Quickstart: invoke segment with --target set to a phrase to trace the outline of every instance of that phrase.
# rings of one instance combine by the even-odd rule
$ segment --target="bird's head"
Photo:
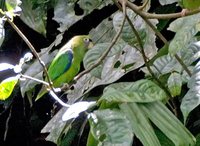
[[[80,53],[86,53],[87,51],[93,47],[93,45],[92,41],[88,35],[81,35],[73,37],[70,41],[71,47],[74,53],[75,52],[79,54]]]

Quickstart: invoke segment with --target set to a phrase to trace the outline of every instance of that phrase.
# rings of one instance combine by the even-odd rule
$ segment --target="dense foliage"
[[[200,9],[190,9],[183,14],[181,6],[185,6],[178,0],[146,0],[142,1],[112,0],[28,0],[24,1],[16,0],[5,0],[5,3],[1,3],[0,34],[0,46],[6,42],[5,27],[7,21],[27,44],[32,54],[28,53],[23,56],[16,65],[3,62],[0,63],[0,71],[13,70],[16,74],[2,81],[0,85],[0,97],[2,105],[9,105],[7,109],[11,108],[14,96],[13,90],[20,90],[23,99],[28,99],[31,109],[33,105],[39,103],[35,99],[41,84],[45,84],[49,87],[50,93],[42,97],[51,100],[53,96],[55,102],[61,103],[62,106],[41,131],[41,133],[48,133],[46,140],[54,142],[59,146],[78,145],[97,146],[112,146],[116,145],[123,146],[141,145],[148,146],[197,146],[199,139],[199,125],[200,116],[194,116],[200,113],[198,112],[200,101],[200,64],[199,60],[200,56],[200,44],[199,40],[200,22]],[[92,28],[88,32],[94,43],[94,47],[88,51],[83,60],[83,69],[70,84],[61,88],[64,94],[54,93],[50,82],[43,79],[47,74],[46,69],[57,52],[57,49],[62,40],[69,34],[69,30],[81,23],[79,23],[95,15],[106,10],[107,15],[102,16],[103,20],[99,21],[97,17],[95,18],[98,24],[93,20],[87,23]],[[56,22],[58,27],[50,46],[37,51],[30,43],[31,39],[26,41],[26,37],[15,24],[15,20],[19,17],[28,26],[48,40],[50,30],[48,22]],[[86,33],[76,26],[77,31]],[[53,12],[53,18],[48,14]],[[67,101],[64,104],[62,100]]]

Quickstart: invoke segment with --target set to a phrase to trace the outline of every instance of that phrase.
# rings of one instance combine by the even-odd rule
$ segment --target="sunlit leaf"
[[[123,146],[131,146],[132,144],[133,133],[132,132],[131,127],[128,120],[126,118],[124,114],[118,110],[111,110],[107,109],[105,110],[99,110],[94,112],[90,114],[90,118],[91,132],[96,139],[98,139],[99,143],[98,146],[114,146],[118,145]]]
[[[8,11],[15,11],[13,10],[17,9],[18,6],[21,5],[22,1],[21,3],[21,0],[5,0],[5,4]]]
[[[14,67],[14,65],[7,63],[0,63],[0,71],[3,71],[9,69],[13,69]]]
[[[70,106],[64,114],[63,113],[62,120],[65,121],[70,120],[70,119],[78,117],[81,112],[85,111],[89,108],[95,105],[96,103],[97,102],[93,102],[81,101],[82,102],[77,102]]]
[[[168,79],[168,84],[167,82],[169,90],[173,98],[174,97],[180,95],[181,91],[182,84],[181,75],[175,72],[173,73],[172,73]]]
[[[181,49],[187,48],[189,44],[192,40],[195,35],[200,29],[198,26],[200,21],[200,14],[197,14],[182,18],[180,18],[176,19],[175,21],[171,23],[168,29],[172,31],[176,32],[175,36],[171,42],[170,41],[169,49],[169,53],[174,54],[178,53]]]
[[[185,123],[186,121],[186,120],[190,112],[197,107],[200,103],[200,62],[198,62],[195,67],[193,71],[193,74],[191,78],[188,83],[188,87],[190,88],[189,90],[183,98],[182,101],[181,106],[181,110],[183,114]]]
[[[14,88],[18,81],[19,77],[17,76],[13,77],[10,77],[4,80],[0,83],[0,100],[6,100],[11,94]]]
[[[147,80],[143,79],[145,80],[141,80],[134,82],[128,82],[116,83],[109,86],[105,88],[104,92],[100,100],[106,100],[110,102],[138,102],[142,103],[151,102],[158,100],[162,100],[167,98],[167,97],[164,91],[157,85],[153,82],[149,80]]]

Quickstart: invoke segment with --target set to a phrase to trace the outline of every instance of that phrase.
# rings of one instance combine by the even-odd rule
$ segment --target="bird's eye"
[[[88,38],[84,38],[84,42],[88,43],[92,41],[92,40]]]

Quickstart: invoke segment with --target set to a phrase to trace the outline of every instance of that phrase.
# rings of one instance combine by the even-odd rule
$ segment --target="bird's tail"
[[[46,86],[42,86],[42,87],[37,96],[35,100],[36,101],[40,99],[43,95],[45,95],[48,91]]]

